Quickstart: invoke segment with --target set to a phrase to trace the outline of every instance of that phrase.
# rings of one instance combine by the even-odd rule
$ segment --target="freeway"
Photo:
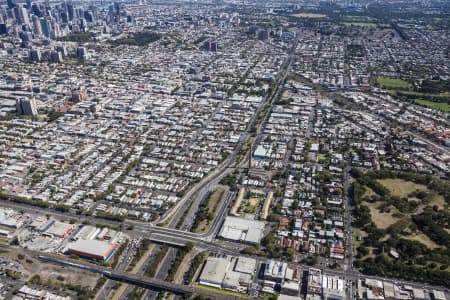
[[[255,258],[260,263],[264,263],[268,258],[254,255],[249,256],[241,254],[240,251],[242,244],[236,243],[227,243],[222,245],[217,243],[211,242],[198,237],[194,238],[190,237],[189,233],[176,230],[151,226],[149,230],[156,230],[152,232],[148,231],[142,233],[144,238],[168,244],[177,245],[185,244],[189,241],[193,242],[198,249],[215,253],[236,256],[243,256]],[[326,268],[321,269],[327,274],[340,276],[347,280],[354,280],[368,278],[400,283],[420,288],[440,290],[450,293],[450,289],[426,284],[395,279],[389,279],[377,276],[368,276],[361,274],[357,271],[348,269],[343,271]],[[71,260],[65,256],[53,254],[43,253],[26,249],[22,249],[34,257],[39,258],[41,255],[53,257],[66,262],[71,262]],[[94,266],[97,270],[88,270],[90,271],[100,273],[100,270],[111,272],[117,272],[120,274],[129,274],[125,272],[115,271],[95,265],[90,264],[86,262],[77,260],[76,263],[88,266]],[[142,278],[142,275],[133,275],[133,278]],[[307,269],[310,266],[299,264],[303,268]],[[14,250],[14,247],[5,245],[4,247]]]

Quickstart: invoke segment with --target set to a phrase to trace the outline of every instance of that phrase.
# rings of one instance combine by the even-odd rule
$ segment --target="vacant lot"
[[[396,90],[408,90],[411,88],[411,84],[403,80],[394,78],[384,77],[378,77],[377,80],[377,84],[381,87],[385,89]]]
[[[400,197],[406,197],[411,193],[417,190],[426,191],[428,191],[428,188],[426,186],[407,181],[405,181],[401,179],[383,179],[377,181],[380,183],[390,191],[392,195]]]
[[[49,279],[54,282],[61,282],[66,284],[69,283],[75,285],[80,285],[84,287],[88,287],[93,288],[96,284],[98,279],[98,275],[97,275],[79,270],[73,268],[67,269],[57,266],[46,264],[44,264],[41,269],[39,274],[41,277]]]

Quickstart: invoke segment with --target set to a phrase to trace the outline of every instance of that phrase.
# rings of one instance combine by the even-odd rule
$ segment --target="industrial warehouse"
[[[219,234],[220,237],[227,240],[238,241],[251,244],[256,244],[260,242],[263,236],[265,222],[254,220],[249,220],[237,217],[227,216]]]
[[[109,260],[114,253],[116,246],[103,241],[95,240],[83,240],[81,239],[74,242],[69,243],[66,253],[70,254],[74,254],[84,258],[106,262]]]
[[[255,274],[257,262],[254,258],[240,257],[209,257],[204,266],[201,274],[198,280],[200,284],[217,288],[222,288],[235,291],[245,292],[250,284]]]

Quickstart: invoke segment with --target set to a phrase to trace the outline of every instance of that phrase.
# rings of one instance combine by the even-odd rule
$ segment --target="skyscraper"
[[[30,115],[35,116],[38,114],[36,104],[35,99],[34,99],[21,98],[16,100],[16,109],[18,114],[23,115]]]
[[[71,2],[67,4],[67,9],[68,17],[69,21],[73,21],[74,17],[74,9],[73,2],[72,4]]]
[[[42,36],[43,34],[41,23],[39,19],[39,18],[35,15],[32,16],[32,20],[34,31],[34,33],[39,36]]]
[[[41,21],[40,22],[43,35],[47,37],[50,37],[50,32],[49,21],[48,23],[47,19],[43,18],[39,20]]]
[[[39,17],[43,17],[41,16],[43,15],[40,7],[38,4],[34,3],[35,4],[32,4],[31,12],[35,15]]]
[[[29,52],[29,57],[30,61],[35,62],[40,62],[42,58],[41,51],[40,53],[39,49],[31,49]]]
[[[13,9],[16,5],[16,1],[14,0],[7,0],[7,4],[9,9]]]
[[[0,23],[0,35],[6,35],[8,34],[8,30],[6,24],[2,23]]]
[[[28,12],[25,7],[20,6],[16,6],[14,9],[14,13],[16,20],[19,24],[29,24],[30,22],[28,14]]]

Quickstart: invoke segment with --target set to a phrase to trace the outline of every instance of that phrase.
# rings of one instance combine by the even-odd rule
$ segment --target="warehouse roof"
[[[241,218],[228,216],[225,220],[220,232],[220,236],[226,239],[233,240],[241,241],[255,244],[260,242],[262,238],[265,225],[265,223],[261,221],[243,219]]]
[[[227,271],[230,262],[227,258],[213,257],[209,257],[206,262],[202,272],[199,279],[200,283],[211,283],[221,285]]]
[[[115,248],[116,246],[103,241],[95,240],[86,240],[80,239],[74,242],[68,244],[68,252],[76,252],[79,254],[85,254],[91,256],[103,257],[103,259],[107,258]]]
[[[236,263],[234,271],[247,274],[253,274],[256,268],[256,260],[252,258],[243,257],[239,257]]]
[[[47,234],[51,234],[55,236],[63,236],[69,232],[73,227],[73,225],[67,223],[56,221],[45,231]]]

